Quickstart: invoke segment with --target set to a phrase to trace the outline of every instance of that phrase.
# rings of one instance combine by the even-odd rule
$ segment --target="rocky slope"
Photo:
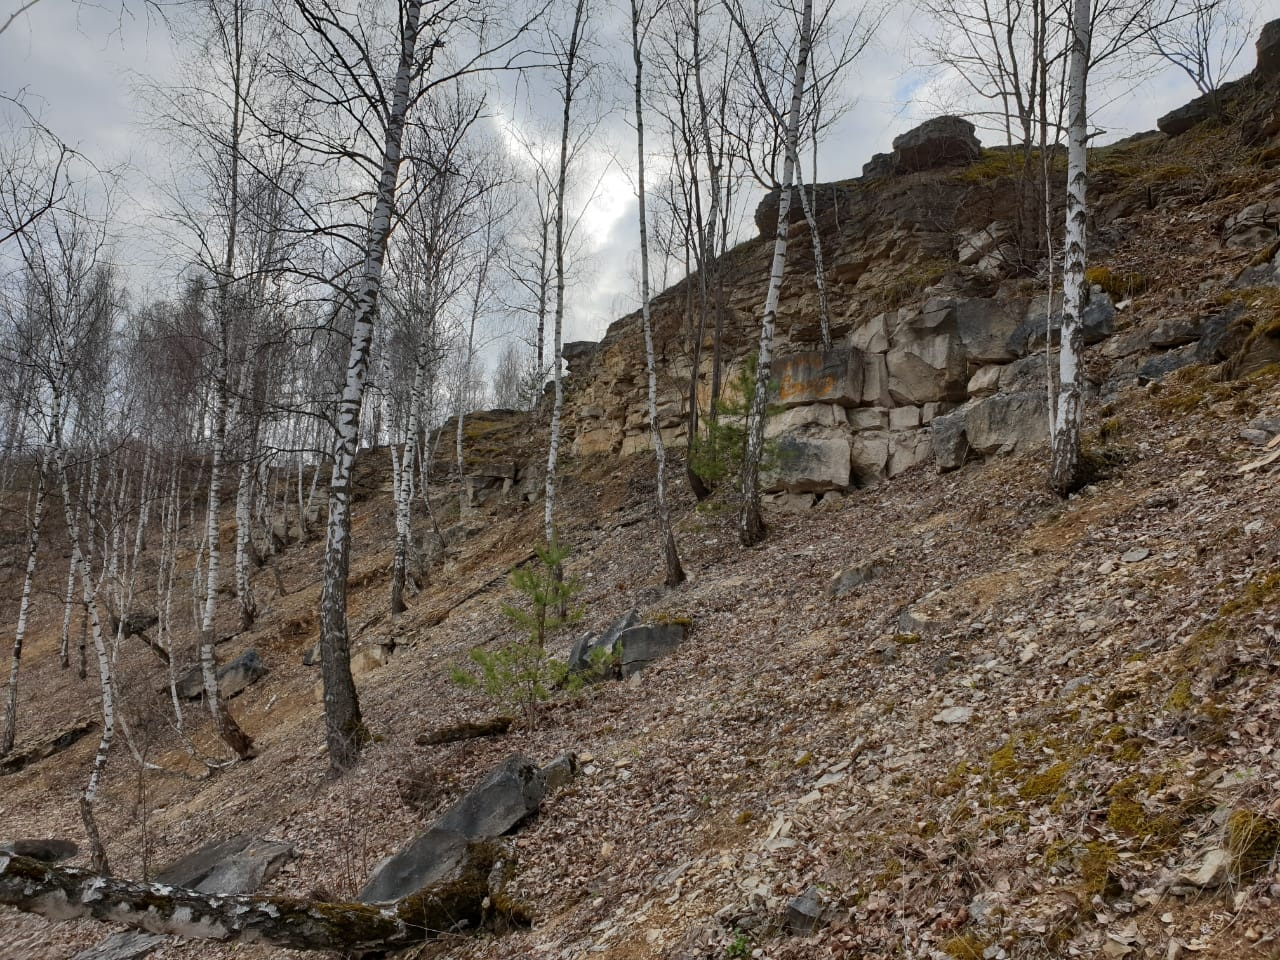
[[[1050,305],[998,255],[1010,183],[998,152],[967,166],[904,171],[881,160],[870,178],[838,185],[826,218],[837,352],[819,356],[803,230],[785,301],[777,435],[801,452],[778,474],[770,537],[758,550],[738,547],[729,513],[677,492],[677,531],[690,583],[664,591],[651,515],[653,459],[643,451],[637,322],[626,317],[572,361],[573,453],[563,485],[562,522],[589,629],[602,630],[635,605],[645,619],[690,624],[686,642],[639,674],[555,698],[537,727],[455,744],[419,745],[419,736],[448,723],[491,716],[493,705],[447,680],[471,648],[506,642],[507,573],[538,538],[537,433],[522,416],[477,417],[467,435],[474,468],[467,489],[441,488],[438,534],[424,521],[430,582],[397,622],[385,618],[391,520],[384,453],[364,454],[356,509],[352,612],[362,704],[376,739],[354,775],[327,782],[313,669],[300,662],[315,640],[319,544],[291,543],[259,587],[263,621],[219,649],[224,661],[252,646],[272,672],[230,702],[262,755],[200,779],[168,729],[158,659],[131,640],[116,665],[138,747],[168,772],[142,775],[126,750],[112,758],[100,815],[118,874],[140,877],[208,842],[251,831],[296,852],[263,891],[328,900],[355,898],[381,859],[400,850],[513,751],[543,763],[572,750],[582,766],[509,841],[518,861],[506,895],[526,905],[533,927],[497,934],[459,932],[407,956],[464,958],[977,957],[1270,957],[1280,952],[1280,637],[1280,354],[1280,160],[1274,78],[1256,76],[1240,89],[1236,123],[1140,137],[1095,158],[1094,248],[1099,316],[1088,439],[1097,479],[1065,503],[1046,492],[1039,381]],[[92,737],[0,781],[0,836],[82,836],[76,803],[93,751]],[[20,729],[94,713],[92,687],[56,669],[57,589],[38,603],[26,663]],[[0,958],[70,957],[105,934],[101,925],[49,921],[0,910]],[[746,354],[763,288],[764,243],[753,242],[732,253],[730,355]],[[678,288],[658,308],[671,438],[678,441],[688,356]],[[164,940],[152,957],[278,958],[279,949]],[[188,729],[200,750],[217,751],[197,709]]]

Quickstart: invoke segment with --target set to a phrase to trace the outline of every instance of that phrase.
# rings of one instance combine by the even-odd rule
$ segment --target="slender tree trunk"
[[[410,395],[408,428],[403,453],[393,478],[395,506],[396,539],[391,594],[391,610],[393,617],[407,609],[403,597],[408,577],[408,568],[412,543],[412,505],[418,441],[422,404],[423,383],[426,375],[427,353],[425,340],[419,345],[415,366],[415,373]]]
[[[254,474],[252,458],[252,440],[240,467],[236,503],[236,544],[235,567],[236,589],[242,630],[250,630],[257,618],[257,605],[253,589],[251,568],[252,536],[252,519],[251,515]]]
[[[823,350],[828,351],[832,349],[830,330],[828,302],[821,241],[818,224],[801,175],[801,165],[798,153],[794,159],[796,177],[796,185],[805,218],[810,231],[815,263],[815,280],[819,301],[819,323]]]
[[[804,0],[799,43],[787,129],[782,183],[779,199],[774,251],[762,322],[755,383],[747,424],[747,445],[742,468],[742,501],[739,518],[739,538],[745,546],[754,545],[764,538],[765,528],[760,507],[759,472],[764,446],[764,430],[771,370],[771,358],[777,310],[786,261],[788,224],[797,145],[801,102],[811,42],[812,24],[812,0]]]
[[[243,11],[238,7],[233,11],[231,36],[232,102],[229,154],[228,228],[223,262],[217,276],[217,314],[218,336],[212,418],[212,449],[205,523],[205,542],[207,557],[205,590],[200,621],[200,665],[205,699],[219,736],[240,759],[254,756],[253,742],[233,718],[221,697],[217,677],[215,621],[221,562],[219,523],[221,485],[226,453],[230,400],[230,361],[232,312],[231,291],[234,275],[239,219],[239,172],[242,126]]]
[[[180,737],[185,737],[183,712],[177,690],[177,680],[175,666],[176,656],[173,647],[172,614],[172,600],[177,570],[177,556],[181,508],[178,495],[180,468],[176,454],[171,469],[168,491],[164,508],[161,554],[157,579],[157,641],[169,655],[168,666],[168,685],[175,718],[175,727]]]
[[[537,322],[537,369],[540,375],[545,376],[546,369],[545,360],[545,330],[547,310],[548,280],[547,273],[550,242],[549,234],[550,224],[544,214],[541,221],[538,275]]]
[[[240,759],[254,756],[253,741],[239,726],[228,710],[219,690],[215,650],[217,597],[219,588],[221,557],[219,529],[220,495],[226,439],[227,395],[226,342],[224,325],[219,350],[214,419],[214,427],[205,522],[205,547],[206,551],[205,590],[200,621],[200,645],[199,658],[205,699],[219,736]]]
[[[57,472],[64,506],[65,519],[72,550],[72,564],[81,580],[83,606],[91,625],[99,671],[103,724],[102,733],[88,783],[80,798],[80,810],[88,841],[93,869],[100,874],[109,874],[108,859],[97,827],[94,809],[98,790],[114,736],[115,722],[114,686],[110,661],[103,638],[96,594],[93,585],[91,565],[81,547],[81,532],[78,513],[73,513],[64,452],[61,445],[63,400],[61,385],[66,380],[60,377],[53,387],[51,423],[54,465]],[[60,366],[65,367],[66,346],[60,342],[57,347]],[[94,512],[91,506],[87,513],[90,520],[86,539],[92,540],[92,519]],[[95,483],[89,497],[97,496]]]
[[[0,757],[7,755],[13,748],[15,740],[19,673],[34,578],[37,567],[37,554],[39,546],[47,481],[47,457],[42,453],[39,463],[32,518],[28,533],[26,565],[11,661],[6,704],[4,729],[0,733]]]
[[[689,390],[689,433],[688,448],[691,453],[698,439],[700,420],[699,392],[698,387],[701,371],[702,354],[712,287],[722,282],[722,267],[716,256],[716,231],[721,205],[720,165],[714,152],[710,129],[709,112],[702,75],[701,30],[701,8],[699,0],[694,0],[690,12],[692,68],[698,111],[699,130],[706,159],[710,192],[709,208],[703,230],[699,231],[695,243],[700,252],[699,279],[700,311],[694,347]],[[686,474],[695,497],[701,501],[712,493],[705,482],[694,470],[691,455],[686,462]],[[708,418],[713,425],[716,420],[716,402],[718,391],[718,371],[713,369]],[[713,355],[713,368],[718,364],[719,343],[717,339]],[[714,272],[714,281],[708,276]]]
[[[1091,0],[1073,0],[1068,87],[1068,153],[1066,213],[1064,237],[1064,295],[1059,363],[1059,386],[1053,426],[1051,486],[1059,495],[1066,496],[1080,485],[1082,476],[1081,429],[1083,414],[1083,384],[1082,355],[1084,345],[1082,318],[1087,287],[1085,281],[1087,228],[1086,215],[1087,78],[1091,44]]]
[[[384,262],[394,212],[404,126],[410,103],[410,91],[422,3],[412,1],[405,4],[398,68],[388,117],[376,198],[368,232],[344,387],[338,404],[321,602],[321,649],[326,733],[331,773],[337,775],[354,766],[369,735],[363,721],[350,668],[350,647],[347,619],[347,585],[350,557],[350,482]]]
[[[642,321],[646,353],[648,388],[648,404],[652,441],[656,458],[656,504],[664,553],[665,583],[669,588],[679,585],[686,578],[679,559],[666,493],[666,462],[665,449],[657,414],[657,386],[654,341],[652,330],[649,283],[649,257],[644,166],[645,159],[642,96],[642,57],[640,41],[640,0],[631,0],[631,30],[635,77],[634,95],[637,142],[639,228],[641,267]]]
[[[476,286],[468,328],[468,337],[464,365],[463,378],[460,386],[457,404],[456,433],[456,458],[461,506],[464,511],[469,506],[466,488],[463,441],[464,437],[464,421],[474,359],[474,337],[476,324],[478,319],[483,288],[486,281],[488,260],[488,230],[492,226],[491,222],[486,231],[486,250],[483,261],[479,266]]]
[[[556,280],[556,304],[554,316],[554,347],[551,359],[554,378],[554,399],[550,429],[549,449],[545,485],[544,532],[547,544],[555,543],[554,508],[556,493],[556,472],[560,439],[563,401],[563,387],[561,369],[562,338],[566,279],[565,262],[565,216],[571,116],[576,84],[575,73],[586,15],[587,0],[576,0],[573,23],[563,65],[562,120],[560,149],[555,204],[554,245]]]

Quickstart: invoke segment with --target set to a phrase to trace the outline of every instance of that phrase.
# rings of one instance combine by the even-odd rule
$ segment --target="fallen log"
[[[499,716],[481,721],[466,721],[420,734],[415,738],[415,743],[420,746],[441,745],[472,739],[499,736],[507,734],[514,722],[514,718],[509,716]]]
[[[487,918],[490,877],[502,876],[503,849],[491,840],[469,843],[464,859],[448,877],[394,903],[380,905],[244,895],[214,895],[162,884],[126,881],[72,868],[61,869],[21,856],[0,853],[0,903],[56,920],[88,917],[154,933],[218,941],[260,942],[289,949],[339,951],[357,957],[421,943],[480,923]],[[505,898],[494,896],[493,903],[501,903]]]

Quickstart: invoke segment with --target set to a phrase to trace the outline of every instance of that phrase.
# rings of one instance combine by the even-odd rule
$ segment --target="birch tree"
[[[347,583],[350,560],[350,485],[387,248],[396,216],[397,194],[405,125],[414,107],[434,88],[482,70],[514,65],[512,46],[540,11],[514,24],[495,24],[491,13],[453,0],[431,7],[425,21],[421,0],[402,0],[395,6],[391,64],[384,63],[374,27],[330,0],[294,0],[299,22],[293,34],[302,54],[297,64],[286,67],[289,81],[303,91],[311,109],[311,125],[296,135],[308,154],[342,165],[351,182],[369,184],[367,219],[359,238],[347,237],[357,262],[350,305],[351,329],[341,390],[335,411],[326,541],[320,617],[326,736],[332,774],[351,768],[368,738],[351,673],[347,610]],[[463,30],[469,33],[473,42],[467,52],[446,61],[440,56],[450,40],[464,47]],[[497,62],[505,50],[506,64]]]
[[[12,751],[15,742],[19,673],[35,575],[44,510],[48,471],[47,454],[42,451],[34,468],[36,472],[36,487],[34,495],[34,503],[28,526],[23,585],[19,599],[19,608],[11,657],[3,730],[0,730],[0,758]]]
[[[406,362],[402,374],[411,385],[408,392],[389,390],[389,396],[401,395],[396,414],[390,421],[403,438],[392,436],[391,448],[396,521],[396,539],[391,590],[391,614],[402,613],[411,560],[417,557],[411,536],[415,468],[429,459],[420,448],[423,426],[431,422],[430,398],[443,351],[443,333],[439,323],[442,309],[462,293],[467,280],[467,244],[481,227],[474,218],[472,207],[493,184],[477,174],[484,148],[467,149],[485,100],[460,84],[424,105],[423,115],[410,131],[411,141],[406,208],[393,253],[393,265],[386,298],[396,351]]]
[[[1063,251],[1063,301],[1057,389],[1052,395],[1050,487],[1063,497],[1083,485],[1087,476],[1081,453],[1081,430],[1084,412],[1083,317],[1089,292],[1085,274],[1087,265],[1087,150],[1089,134],[1088,85],[1092,68],[1139,42],[1153,26],[1141,24],[1146,5],[1116,0],[1072,0],[1070,9],[1067,87],[1067,187]]]
[[[583,60],[589,11],[588,0],[574,0],[568,38],[556,48],[556,70],[558,77],[561,112],[560,144],[554,204],[554,248],[556,299],[553,324],[553,348],[550,359],[553,374],[554,396],[550,428],[544,504],[544,536],[548,545],[556,543],[554,516],[556,492],[556,478],[563,403],[562,362],[562,342],[566,280],[566,211],[569,167],[571,156],[571,128],[574,104],[587,78],[587,70]]]
[[[647,398],[652,442],[656,459],[656,508],[663,547],[665,585],[672,588],[684,581],[685,575],[680,563],[667,500],[665,447],[658,420],[656,365],[650,306],[648,229],[646,215],[644,124],[643,119],[643,67],[640,0],[631,0],[631,39],[635,73],[634,86],[635,120],[637,143],[637,188],[641,274],[642,322],[647,364]]]
[[[786,129],[787,146],[785,150],[773,255],[760,332],[755,383],[747,420],[747,443],[741,473],[741,504],[738,522],[740,540],[746,547],[761,542],[766,532],[760,508],[759,471],[764,449],[764,432],[771,367],[773,341],[780,291],[785,271],[788,236],[788,221],[799,129],[801,102],[811,43],[813,1],[804,0],[800,24],[790,106]],[[735,25],[746,35],[745,21],[735,10]]]

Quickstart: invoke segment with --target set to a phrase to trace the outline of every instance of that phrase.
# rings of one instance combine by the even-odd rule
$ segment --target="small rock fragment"
[[[968,722],[972,717],[974,712],[972,707],[962,706],[952,706],[941,711],[932,718],[934,722],[949,724],[962,724]]]
[[[1202,889],[1212,889],[1220,886],[1228,880],[1231,874],[1232,856],[1230,852],[1220,847],[1207,851],[1198,867],[1194,870],[1181,874],[1179,879],[1183,882]]]

